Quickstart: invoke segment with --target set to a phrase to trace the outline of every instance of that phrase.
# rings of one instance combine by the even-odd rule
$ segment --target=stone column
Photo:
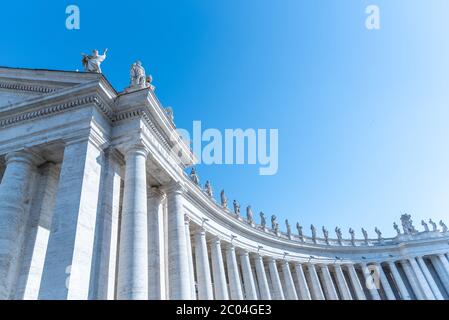
[[[125,159],[126,163],[125,172],[124,191],[120,235],[119,258],[117,293],[118,300],[148,300],[148,224],[146,166],[146,162],[148,151],[142,144],[136,144],[128,148],[125,153]]]
[[[26,222],[28,213],[26,212],[25,203],[29,198],[30,178],[34,169],[37,165],[39,159],[35,154],[25,151],[11,152],[6,157],[6,169],[4,173],[0,187],[0,300],[8,299],[11,291],[11,282],[13,275],[16,271],[14,267],[19,255],[21,234],[21,226]]]
[[[340,265],[336,264],[335,266],[334,264],[334,269],[337,283],[341,296],[342,300],[352,300],[352,297],[347,283]]]
[[[439,255],[435,255],[431,256],[431,260],[433,265],[437,272],[442,284],[445,289],[448,294],[449,292],[449,262],[448,264],[446,259],[446,266],[444,263],[445,256],[441,254]]]
[[[273,291],[272,297],[276,300],[284,300],[285,298],[282,286],[277,267],[276,261],[274,258],[270,257],[268,259],[268,266],[272,283]]]
[[[232,300],[243,300],[243,295],[241,283],[238,268],[235,252],[235,247],[231,244],[226,247],[226,254],[227,268],[229,280],[230,292],[230,296]]]
[[[95,228],[99,211],[99,200],[101,177],[101,173],[103,169],[103,153],[96,139],[86,137],[78,140],[73,140],[66,142],[54,210],[52,228],[48,244],[39,294],[39,299],[76,300],[84,300],[89,298],[89,292],[94,251],[95,235]]]
[[[213,276],[215,295],[215,299],[220,300],[229,300],[229,297],[225,272],[223,261],[221,246],[220,239],[217,237],[212,240],[211,245],[211,257]]]
[[[396,300],[396,298],[391,287],[389,282],[386,276],[380,263],[377,263],[375,264],[378,275],[386,296],[388,300]]]
[[[337,293],[331,277],[330,272],[327,265],[324,264],[320,266],[324,285],[325,297],[326,295],[327,300],[338,300],[338,295]]]
[[[432,292],[433,292],[434,296],[437,300],[444,300],[444,298],[439,289],[426,264],[422,257],[418,257],[416,258],[424,276],[424,280],[427,280],[427,282],[430,287]]]
[[[167,216],[168,250],[168,258],[169,268],[168,272],[169,276],[169,298],[172,300],[187,300],[191,299],[191,294],[192,290],[190,284],[190,277],[185,275],[189,275],[189,267],[185,229],[185,221],[183,205],[183,194],[184,190],[181,184],[177,183],[172,183],[167,189]]]
[[[309,289],[304,273],[302,266],[300,263],[296,263],[295,266],[295,271],[296,277],[298,284],[298,288],[299,298],[302,300],[311,300],[311,297]]]
[[[161,204],[164,198],[164,194],[156,187],[152,187],[148,193],[148,200],[147,204],[148,210],[148,300],[162,300],[162,291],[164,287],[163,270],[164,252],[162,251],[164,238],[162,233],[163,213]]]
[[[347,265],[347,268],[350,280],[353,288],[354,288],[354,292],[357,300],[366,300],[366,296],[365,294],[359,278],[355,269],[354,265]]]
[[[285,260],[282,263],[282,272],[284,279],[284,280],[286,287],[286,298],[289,300],[298,300],[298,296],[296,292],[295,286],[292,275],[290,269],[289,262]]]
[[[410,258],[409,261],[417,280],[426,300],[435,300],[435,297],[430,286],[425,277],[417,262],[415,258]]]
[[[186,214],[185,217],[185,226],[186,242],[188,259],[188,263],[190,279],[189,279],[191,291],[191,299],[193,300],[197,300],[195,283],[194,266],[193,261],[192,246],[191,242],[190,225],[190,219]]]
[[[411,297],[407,289],[406,285],[405,285],[395,264],[393,261],[388,261],[387,263],[390,269],[393,279],[395,282],[398,290],[401,296],[402,300],[411,300]]]
[[[271,300],[271,295],[269,287],[267,278],[265,273],[265,269],[262,256],[261,257],[258,253],[255,257],[255,266],[260,294],[260,298],[263,300]]]
[[[198,300],[213,300],[213,293],[211,276],[210,269],[207,246],[206,237],[206,231],[202,228],[198,228],[195,234],[195,248],[196,266],[196,270],[198,285]]]
[[[312,264],[307,264],[308,273],[309,273],[311,287],[312,297],[313,300],[325,300],[325,297],[321,287],[317,272],[316,271],[315,266]]]
[[[242,251],[239,253],[242,270],[243,279],[245,291],[245,295],[247,300],[257,300],[257,294],[255,280],[254,280],[248,252],[246,251]]]
[[[360,263],[365,280],[365,284],[373,300],[381,300],[378,290],[377,286],[380,285],[380,279],[375,277],[377,276],[375,275],[371,275],[370,271],[368,267],[365,263]]]
[[[421,300],[425,300],[425,297],[421,290],[421,288],[412,269],[410,263],[406,260],[404,260],[400,262],[406,276],[414,293],[415,293],[416,299]]]

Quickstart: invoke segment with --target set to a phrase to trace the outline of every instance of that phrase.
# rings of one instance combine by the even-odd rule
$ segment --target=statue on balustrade
[[[200,185],[200,181],[198,175],[197,175],[195,167],[192,167],[190,175],[191,180],[197,185]]]
[[[411,218],[411,215],[407,214],[404,214],[401,216],[401,220],[405,235],[406,234],[412,234],[417,232],[417,231],[413,225],[413,222]]]
[[[304,239],[303,228],[299,223],[299,221],[296,225],[297,231],[298,231],[298,235],[301,241],[304,242]]]
[[[101,63],[106,59],[106,55],[108,50],[107,48],[101,56],[98,51],[98,50],[94,49],[91,55],[87,55],[83,53],[82,52],[83,60],[82,58],[82,63],[84,67],[84,71],[87,72],[102,73],[101,67]]]
[[[205,187],[205,191],[206,193],[209,197],[213,197],[213,191],[210,181],[206,181]]]
[[[439,224],[442,228],[442,232],[444,233],[448,232],[448,228],[446,224],[441,220],[440,220]]]
[[[329,244],[329,233],[327,229],[323,226],[322,229],[323,234],[326,244]]]
[[[260,212],[260,217],[262,229],[263,227],[265,230],[266,226],[266,218],[264,213],[262,212]]]
[[[141,61],[137,60],[132,66],[130,72],[130,79],[131,77],[129,89],[133,89],[135,90],[142,89],[147,87],[145,70],[142,65]]]
[[[174,122],[174,113],[173,108],[169,106],[170,107],[165,108],[165,111],[168,117],[173,124]]]
[[[426,222],[423,220],[422,219],[421,223],[424,228],[425,233],[426,232],[429,232],[430,231],[428,226]]]
[[[397,223],[395,221],[393,225],[395,231],[396,231],[398,236],[401,235],[401,232],[399,227]]]
[[[312,238],[313,242],[316,243],[317,236],[316,233],[316,227],[312,224],[310,228],[311,228]]]
[[[342,232],[340,228],[338,226],[337,228],[336,226],[335,231],[339,244],[342,244]]]
[[[291,230],[291,226],[287,218],[285,221],[285,222],[287,233],[287,235],[290,239],[292,235]]]
[[[156,88],[152,83],[153,80],[152,75],[148,75],[146,78],[146,86],[152,90],[153,91],[155,91]]]
[[[237,215],[235,216],[240,216],[240,206],[235,199],[233,202],[234,212]]]
[[[222,190],[220,195],[221,201],[221,206],[225,209],[227,209],[228,205],[228,200],[225,194],[225,190]]]
[[[375,233],[377,234],[379,242],[380,241],[384,240],[383,239],[382,237],[382,233],[376,226],[375,228]]]
[[[275,230],[277,223],[277,217],[274,215],[272,215],[271,218],[272,229]]]
[[[247,214],[247,219],[248,223],[252,224],[254,222],[252,209],[250,205],[249,205],[246,210]]]
[[[276,220],[275,225],[273,229],[276,234],[278,234],[280,229],[279,224]]]
[[[437,230],[438,232],[437,228],[437,224],[431,219],[429,219],[429,223],[432,227],[432,231],[436,232]]]
[[[368,235],[367,231],[363,228],[362,229],[362,233],[364,237],[366,245],[367,243],[368,245]]]
[[[354,247],[355,245],[355,233],[354,229],[350,228],[349,231],[351,238],[351,243]]]

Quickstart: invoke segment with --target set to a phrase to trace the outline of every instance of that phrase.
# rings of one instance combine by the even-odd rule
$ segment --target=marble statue
[[[393,224],[394,229],[397,233],[397,235],[401,235],[401,232],[399,227],[397,223],[395,221]]]
[[[222,190],[220,194],[221,204],[222,207],[226,209],[228,206],[228,200],[225,194],[225,190]]]
[[[407,214],[403,214],[401,217],[401,221],[404,231],[405,234],[409,234],[416,233],[417,231],[413,225],[413,222],[411,218],[411,215]]]
[[[317,239],[316,231],[316,227],[312,224],[310,228],[311,228],[312,238],[313,242],[316,243],[316,237]]]
[[[304,241],[303,228],[299,223],[299,221],[296,225],[297,231],[298,231],[298,235],[300,239],[303,242]]]
[[[275,224],[274,228],[273,228],[276,234],[280,233],[279,232],[279,223],[277,222],[275,222]]]
[[[131,81],[130,82],[130,87],[128,88],[137,89],[142,89],[146,87],[147,87],[145,70],[142,65],[141,61],[137,60],[131,67],[130,74]]]
[[[213,196],[213,191],[210,181],[206,181],[205,187],[205,191],[208,196],[211,197]]]
[[[240,216],[240,206],[237,202],[236,200],[233,201],[234,213],[238,216]]]
[[[362,229],[362,233],[364,237],[366,245],[367,243],[368,245],[368,235],[367,231],[363,228]]]
[[[338,227],[336,227],[335,230],[336,235],[339,243],[341,244],[342,242],[342,232],[340,228]]]
[[[384,238],[382,238],[382,233],[376,226],[375,228],[375,233],[377,234],[379,242],[380,241]]]
[[[89,72],[102,73],[101,67],[101,63],[106,59],[106,56],[108,49],[105,49],[104,53],[101,56],[98,51],[98,50],[94,49],[91,55],[87,55],[83,53],[82,54],[83,58],[82,61],[84,68],[84,72]]]
[[[446,224],[441,220],[440,220],[439,224],[442,228],[442,232],[444,233],[448,232],[448,228]]]
[[[248,223],[252,224],[254,222],[252,209],[250,205],[249,205],[246,210],[247,214],[247,219]]]
[[[429,232],[430,231],[428,226],[426,222],[423,220],[422,219],[421,223],[424,228],[425,232]]]
[[[277,222],[277,217],[274,215],[272,215],[271,219],[272,227],[273,231],[275,229]]]
[[[195,167],[194,166],[191,170],[190,177],[193,182],[197,185],[201,184],[200,183],[200,181],[198,175],[197,175]]]
[[[437,224],[431,219],[429,219],[429,223],[432,227],[432,231],[436,232],[437,230]]]
[[[266,218],[264,213],[262,212],[260,212],[260,219],[262,228],[264,228],[265,230],[266,226]]]
[[[156,87],[152,84],[153,79],[151,75],[148,75],[146,78],[146,86],[152,90],[153,91],[155,91]]]
[[[349,231],[351,238],[351,243],[354,247],[355,245],[355,233],[354,229],[350,228]]]
[[[168,107],[164,109],[166,110],[165,111],[168,117],[173,124],[174,121],[174,114],[173,109],[172,107]]]
[[[326,243],[329,244],[329,233],[327,229],[323,226],[322,229],[323,235]]]
[[[287,233],[287,235],[290,239],[292,234],[291,231],[291,226],[287,218],[285,221],[285,222]]]

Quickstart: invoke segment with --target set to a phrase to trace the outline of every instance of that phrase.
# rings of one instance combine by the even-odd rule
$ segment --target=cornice
[[[60,88],[53,87],[38,85],[34,85],[16,82],[8,81],[0,81],[0,89],[12,90],[17,91],[22,91],[36,93],[42,94],[46,94],[56,92],[56,91],[62,89]]]

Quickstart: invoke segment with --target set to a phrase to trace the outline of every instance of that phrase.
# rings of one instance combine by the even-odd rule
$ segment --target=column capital
[[[148,198],[150,198],[159,202],[163,201],[165,197],[165,193],[158,187],[150,187],[148,191]]]
[[[177,194],[182,195],[187,192],[187,188],[185,187],[184,183],[176,181],[173,181],[168,184],[162,187],[163,191],[164,191],[168,194]]]
[[[125,162],[127,157],[131,154],[137,153],[147,157],[149,153],[149,149],[145,144],[143,140],[139,140],[137,141],[133,141],[130,143],[124,145],[123,148],[125,155]]]
[[[237,252],[238,256],[248,256],[249,258],[249,253],[248,251],[244,249],[241,249]]]
[[[9,153],[5,156],[5,164],[8,165],[11,163],[16,162],[21,162],[36,166],[45,162],[44,157],[43,159],[40,155],[30,150],[21,149],[23,150],[14,151]]]

